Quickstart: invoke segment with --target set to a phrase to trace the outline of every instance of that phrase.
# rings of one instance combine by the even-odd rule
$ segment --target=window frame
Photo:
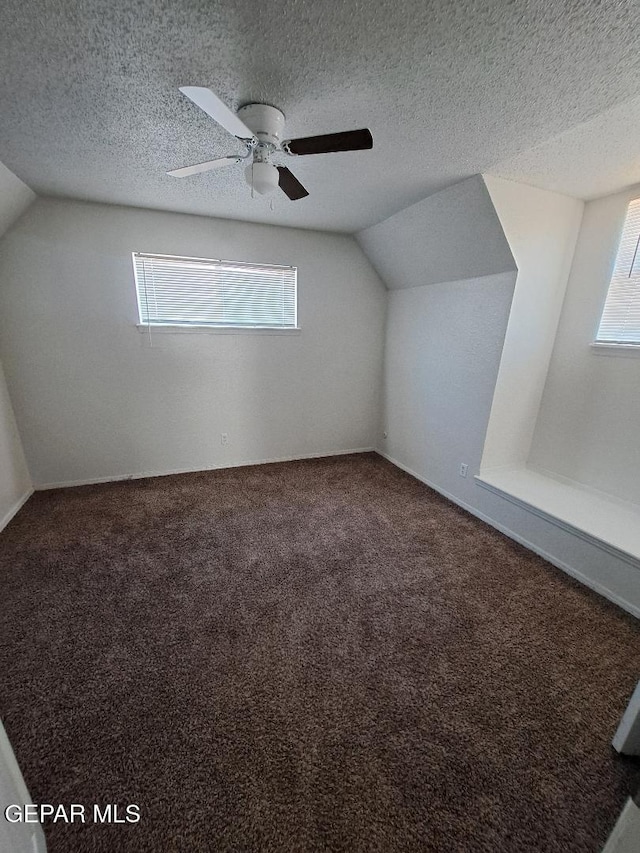
[[[153,330],[153,334],[227,334],[288,335],[300,333],[298,294],[298,267],[294,265],[287,265],[248,261],[238,261],[227,259],[194,257],[153,252],[132,251],[131,256],[134,278],[138,319],[135,325],[140,333],[147,334]],[[136,256],[181,260],[235,266],[242,265],[272,269],[294,270],[294,325],[292,326],[200,323],[190,323],[177,321],[158,323],[144,320],[142,302],[144,286],[139,287]]]
[[[627,357],[640,357],[640,331],[638,335],[638,340],[626,341],[605,340],[598,338],[610,295],[619,261],[619,257],[622,249],[626,226],[630,215],[630,207],[635,204],[640,205],[640,195],[633,195],[627,202],[617,242],[612,266],[610,270],[604,297],[601,305],[593,339],[589,345],[594,354]],[[637,253],[640,244],[640,235],[638,235],[636,249]],[[637,262],[635,256],[630,269],[633,270]],[[637,286],[640,288],[640,281]]]

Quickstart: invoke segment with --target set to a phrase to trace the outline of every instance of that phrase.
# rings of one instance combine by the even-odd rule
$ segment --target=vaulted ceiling
[[[272,0],[263,4],[247,0],[5,0],[0,15],[0,160],[39,193],[305,227],[357,231],[458,180],[483,171],[640,94],[640,20],[636,3],[625,0],[482,0],[375,0]],[[372,151],[302,157],[287,163],[309,190],[310,197],[293,203],[279,193],[271,211],[269,199],[251,197],[240,166],[180,180],[166,176],[165,170],[240,151],[239,144],[178,92],[179,85],[207,85],[234,109],[253,100],[277,105],[286,114],[289,137],[369,126],[376,142]]]

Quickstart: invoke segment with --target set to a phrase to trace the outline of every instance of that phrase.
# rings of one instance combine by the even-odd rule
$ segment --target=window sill
[[[529,468],[482,471],[475,479],[478,485],[530,510],[551,522],[583,538],[596,540],[603,546],[637,566],[640,559],[640,505],[625,501],[579,484],[557,479],[548,473]]]
[[[152,335],[161,334],[211,334],[234,335],[282,335],[287,336],[300,334],[302,327],[288,328],[256,327],[230,327],[171,325],[159,325],[135,324],[140,334],[149,334],[150,330]]]
[[[640,344],[620,344],[593,342],[589,346],[594,354],[607,356],[622,357],[640,357]]]

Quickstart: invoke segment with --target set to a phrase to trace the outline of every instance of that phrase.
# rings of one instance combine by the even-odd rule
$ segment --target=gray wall
[[[386,295],[384,287],[352,237],[78,202],[39,199],[5,239],[0,256],[0,348],[25,450],[36,486],[221,466],[280,458],[346,451],[373,446],[379,414]],[[137,311],[131,257],[133,250],[297,265],[299,277],[299,334],[156,332],[152,344],[136,329]],[[228,445],[221,446],[222,432],[228,433]]]
[[[468,503],[475,503],[478,490],[472,477],[479,469],[515,282],[515,272],[401,290],[390,291],[385,347],[384,396],[384,428],[389,436],[378,444],[389,456],[446,492]],[[459,467],[464,461],[469,467],[467,478],[460,478]]]

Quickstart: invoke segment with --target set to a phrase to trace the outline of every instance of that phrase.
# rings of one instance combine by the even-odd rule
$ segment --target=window
[[[596,343],[607,344],[615,346],[640,346],[640,199],[636,199],[629,204],[618,250],[614,269],[596,339]]]
[[[291,267],[140,253],[132,253],[139,310],[140,323],[149,326],[168,326],[227,328],[260,328],[295,329],[297,325],[297,268]]]

